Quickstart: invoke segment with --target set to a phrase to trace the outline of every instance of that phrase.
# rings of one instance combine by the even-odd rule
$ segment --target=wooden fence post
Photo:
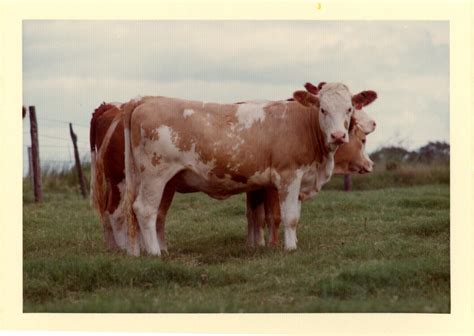
[[[28,146],[27,151],[28,149],[28,177],[30,178],[32,190],[34,190],[34,180],[33,165],[32,150],[31,146]]]
[[[29,106],[30,126],[31,142],[32,164],[33,170],[34,190],[35,202],[42,202],[43,198],[41,178],[41,172],[39,152],[38,132],[38,128],[35,109],[35,106]]]
[[[345,176],[344,174],[344,191],[348,192],[352,190],[352,179],[350,174],[346,174]]]
[[[72,127],[72,123],[69,123],[70,133],[72,140],[74,148],[74,152],[75,162],[77,172],[79,180],[80,187],[82,195],[85,199],[87,196],[87,190],[86,190],[84,177],[81,166],[79,154],[77,146],[77,136],[74,132]]]

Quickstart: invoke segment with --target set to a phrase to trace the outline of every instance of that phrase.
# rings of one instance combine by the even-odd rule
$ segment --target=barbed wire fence
[[[83,166],[90,163],[90,148],[88,142],[88,135],[89,126],[81,123],[71,122],[65,120],[36,117],[35,106],[29,106],[28,110],[29,114],[29,130],[23,130],[24,137],[23,154],[24,160],[28,159],[27,176],[31,177],[31,181],[35,196],[35,202],[42,202],[42,197],[41,182],[42,174],[50,174],[54,172],[58,172],[71,171],[75,165],[79,181],[79,187],[84,198],[87,197],[86,179],[83,173]],[[42,127],[41,132],[38,129],[38,124],[45,124],[50,127]],[[79,129],[81,137],[77,136],[73,129]],[[26,112],[26,108],[23,106],[23,118],[25,121]],[[31,137],[25,136],[30,133]],[[24,163],[24,171],[26,167]]]

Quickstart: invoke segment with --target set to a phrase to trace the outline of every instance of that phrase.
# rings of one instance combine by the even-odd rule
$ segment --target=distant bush
[[[359,175],[352,175],[352,184],[353,190],[358,190],[379,189],[383,188],[433,184],[450,184],[450,170],[449,166],[450,158],[450,148],[449,144],[442,142],[431,142],[415,151],[409,151],[401,147],[384,147],[371,154],[370,158],[374,161],[375,167],[373,172],[369,174]],[[326,189],[341,190],[343,187],[343,177],[339,176],[334,176],[328,184],[323,187]]]
[[[373,161],[380,164],[387,164],[387,170],[392,170],[394,163],[407,163],[414,164],[418,163],[429,164],[445,164],[449,165],[450,159],[450,145],[444,142],[429,142],[428,144],[414,151],[409,151],[404,148],[392,146],[388,147],[384,147],[372,153],[370,156]]]
[[[391,162],[387,162],[385,166],[387,171],[393,171],[397,169],[398,167],[398,163],[393,161],[389,161]]]

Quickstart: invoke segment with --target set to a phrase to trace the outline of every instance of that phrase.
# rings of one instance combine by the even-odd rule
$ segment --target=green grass
[[[31,191],[25,185],[23,214],[24,250],[24,312],[441,312],[450,312],[449,203],[449,185],[438,184],[422,186],[350,192],[322,191],[314,200],[303,204],[301,220],[298,229],[298,250],[287,254],[282,248],[262,248],[251,250],[245,247],[246,229],[244,195],[235,196],[225,201],[216,201],[202,194],[177,195],[168,215],[167,232],[169,255],[162,258],[146,256],[135,258],[119,252],[108,252],[104,245],[97,215],[90,209],[89,202],[70,192],[46,192],[44,204],[39,205],[32,203]]]

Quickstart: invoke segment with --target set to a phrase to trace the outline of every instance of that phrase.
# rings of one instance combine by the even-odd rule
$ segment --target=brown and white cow
[[[120,104],[107,104],[103,103],[94,113],[91,122],[91,149],[92,165],[91,194],[94,205],[100,214],[108,247],[126,249],[128,240],[123,207],[124,203],[123,192],[125,180],[124,163],[123,125],[119,123],[110,138],[108,147],[103,145],[103,140],[115,117],[121,117]],[[265,195],[273,190],[263,189],[247,193],[248,244],[252,246],[264,244],[262,232],[264,224],[260,224],[258,230],[253,224],[257,222],[261,223],[260,217],[269,217],[266,221],[271,233],[269,244],[278,244],[277,231],[272,231],[274,220],[280,215],[270,217],[269,210],[265,214],[259,213],[259,204],[265,199]],[[366,154],[364,150],[356,150],[365,147],[364,139],[359,136],[354,137],[350,131],[349,143],[341,145],[335,153],[335,168],[334,172],[344,174],[356,171],[361,172],[370,170],[371,161],[365,160]],[[179,181],[176,176],[167,186],[159,210],[157,220],[157,229],[161,250],[166,251],[166,242],[164,238],[164,226],[166,214],[174,194],[173,190],[183,193],[193,191],[186,187],[184,181]],[[359,124],[355,114],[350,124]],[[351,171],[345,170],[350,164]],[[96,161],[96,155],[101,158]],[[368,116],[363,116],[365,120]]]
[[[277,190],[273,187],[247,192],[247,216],[248,224],[247,241],[249,245],[253,247],[257,245],[265,246],[264,233],[264,227],[267,226],[269,231],[269,245],[279,245],[278,231],[280,222],[280,217],[279,198]],[[335,165],[334,166],[333,174],[351,174],[358,173],[360,174],[372,172],[373,163],[368,156],[365,150],[366,138],[366,134],[358,124],[356,118],[352,118],[349,134],[349,143],[339,146],[334,156]],[[299,197],[300,201],[304,201],[307,199],[303,193]]]
[[[299,219],[300,199],[312,197],[331,176],[334,164],[334,152],[341,143],[347,142],[349,121],[353,111],[352,104],[353,98],[346,86],[339,84],[326,84],[318,98],[308,92],[300,91],[294,93],[295,102],[280,102],[219,105],[161,97],[147,97],[124,105],[126,186],[127,192],[127,212],[132,220],[136,214],[145,249],[151,254],[160,254],[160,248],[155,226],[158,210],[166,185],[177,176],[192,189],[204,192],[213,197],[222,199],[236,193],[256,190],[273,186],[278,191],[281,219],[285,228],[285,248],[289,250],[296,248],[296,225]],[[139,254],[135,228],[132,221],[130,253]]]
[[[340,146],[336,152],[334,159],[335,163],[333,174],[365,173],[372,171],[373,163],[365,150],[366,135],[372,133],[375,129],[376,125],[375,121],[366,114],[363,108],[373,102],[377,97],[376,91],[364,91],[352,97],[352,101],[354,108],[354,113],[351,121],[350,132],[351,134],[349,143]],[[266,225],[269,229],[269,244],[274,245],[278,244],[278,230],[280,218],[278,194],[274,187],[260,190],[247,193],[248,244],[252,246],[265,244],[263,230]],[[327,82],[321,82],[316,86],[309,82],[304,85],[308,92],[318,96]],[[289,101],[295,100],[292,97]]]
[[[113,144],[105,150],[102,145],[102,140],[114,117],[121,113],[115,105],[107,105],[103,104],[95,111],[91,125],[91,140],[93,168],[98,149],[102,149],[103,162],[103,166],[101,170],[107,181],[103,194],[108,196],[96,197],[100,195],[101,188],[98,187],[98,183],[92,183],[94,199],[95,204],[101,203],[97,199],[102,199],[102,206],[96,206],[99,210],[101,216],[109,247],[114,247],[114,240],[110,238],[113,232],[117,244],[122,248],[126,248],[127,232],[124,224],[123,195],[123,182],[124,178],[123,167],[123,141],[120,136],[123,131],[121,124],[118,124],[110,141]],[[161,249],[166,251],[166,242],[164,239],[164,220],[175,190],[179,192],[189,192],[198,191],[192,189],[188,186],[177,176],[170,181],[165,189],[163,199],[158,212],[157,227]],[[339,165],[339,160],[344,163],[350,158],[351,152],[345,151],[346,155],[338,155],[346,146],[353,147],[355,142],[362,146],[360,139],[351,137],[351,141],[347,145],[343,145],[336,153],[336,170]],[[262,191],[253,191],[248,193],[248,206],[249,228],[252,223],[252,206],[249,200],[258,200],[258,196],[262,195]],[[352,154],[353,162],[357,159],[360,161],[363,157]],[[249,236],[249,241],[252,246],[253,236]],[[104,177],[96,179],[104,181]],[[365,170],[363,164],[359,166]],[[92,174],[93,180],[94,182],[94,174]]]

